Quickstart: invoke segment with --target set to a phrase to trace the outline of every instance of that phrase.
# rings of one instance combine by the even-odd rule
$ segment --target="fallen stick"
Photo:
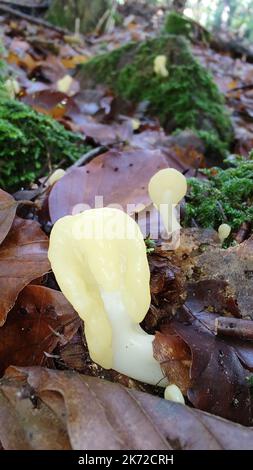
[[[16,17],[30,22],[35,24],[52,30],[65,35],[74,35],[69,30],[56,26],[50,23],[45,20],[38,18],[32,16],[21,12],[17,10],[2,4],[1,5],[1,0],[0,3],[0,11]]]
[[[68,170],[73,168],[82,166],[87,163],[89,162],[99,155],[105,153],[108,149],[108,148],[104,146],[101,146],[91,150],[85,154],[80,157],[75,163],[68,168]]]
[[[219,317],[215,319],[215,334],[218,336],[227,336],[239,338],[247,340],[253,340],[253,320],[245,320],[236,318],[226,317]]]

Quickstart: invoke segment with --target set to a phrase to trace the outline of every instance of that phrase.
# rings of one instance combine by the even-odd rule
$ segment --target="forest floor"
[[[236,338],[215,338],[213,319],[228,312],[235,318],[249,319],[253,308],[252,274],[253,270],[252,238],[226,250],[222,249],[215,230],[183,229],[180,248],[174,252],[163,252],[158,245],[150,256],[152,306],[142,326],[152,334],[159,327],[155,342],[155,356],[168,370],[173,369],[173,378],[185,392],[188,408],[174,404],[174,419],[169,409],[164,409],[162,416],[155,412],[162,395],[160,388],[141,384],[115,372],[104,370],[91,361],[83,337],[83,328],[75,312],[58,289],[47,259],[48,236],[53,222],[70,211],[74,204],[90,202],[97,193],[103,195],[105,202],[110,202],[110,192],[117,194],[117,202],[123,205],[129,202],[150,204],[146,187],[150,177],[163,162],[191,175],[205,159],[197,142],[188,138],[186,143],[178,142],[164,131],[157,119],[146,116],[141,106],[125,105],[104,86],[91,90],[81,90],[77,75],[79,65],[101,52],[110,51],[132,40],[142,40],[155,35],[160,22],[159,16],[148,20],[140,16],[131,15],[125,18],[123,26],[110,33],[78,37],[63,34],[18,18],[0,16],[0,27],[14,93],[19,100],[52,117],[74,132],[80,132],[92,148],[75,166],[75,180],[65,177],[52,188],[47,187],[43,178],[28,189],[16,193],[15,198],[2,191],[0,195],[0,294],[0,368],[2,374],[8,369],[0,383],[0,441],[4,449],[51,449],[92,448],[95,433],[97,448],[159,449],[188,448],[233,449],[240,443],[240,448],[252,448],[252,429],[240,426],[231,422],[252,426],[252,390],[253,350],[252,343]],[[229,53],[218,53],[205,44],[195,41],[192,46],[193,53],[212,74],[226,101],[231,114],[235,138],[231,153],[246,156],[253,146],[253,65],[243,58],[233,58]],[[129,387],[130,392],[106,382],[100,388],[89,376],[106,379]],[[140,424],[126,426],[126,414],[132,424],[137,412]],[[154,401],[150,401],[140,391],[151,393]],[[159,328],[163,319],[170,322]],[[228,422],[211,415],[223,416]],[[185,331],[185,320],[190,327]],[[134,167],[130,174],[129,163]],[[34,431],[40,429],[35,439]],[[95,170],[95,178],[89,175]],[[177,309],[177,317],[171,316]],[[209,411],[210,415],[197,410]],[[148,439],[143,429],[148,430]],[[179,425],[186,422],[184,429]]]

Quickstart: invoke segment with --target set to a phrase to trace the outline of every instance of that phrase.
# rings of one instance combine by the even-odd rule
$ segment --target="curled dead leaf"
[[[14,220],[18,203],[11,195],[4,191],[0,189],[0,244],[4,240],[7,235],[8,234]]]
[[[13,223],[12,227],[0,248],[0,270],[1,274],[0,279],[0,327],[4,324],[8,313],[13,306],[21,290],[33,280],[47,273],[50,269],[50,265],[47,257],[48,241],[47,237],[42,231],[38,223],[34,221],[24,220],[16,217]]]
[[[72,337],[80,325],[79,318],[65,298],[62,293],[42,286],[34,285],[28,285],[20,294],[13,308],[9,313],[6,323],[0,329],[0,355],[1,359],[0,368],[0,375],[10,365],[15,364],[20,366],[47,365],[48,363],[47,357],[55,348],[58,343],[62,345],[66,344]]]
[[[26,368],[10,367],[0,382],[0,440],[5,449],[85,449],[89,450],[102,449],[112,450],[121,449],[138,450],[207,449],[253,449],[253,430],[229,422],[202,412],[144,393],[127,389],[119,385],[67,371],[55,371],[38,367]]]

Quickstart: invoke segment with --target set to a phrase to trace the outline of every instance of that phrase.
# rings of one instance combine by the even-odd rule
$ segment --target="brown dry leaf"
[[[30,285],[25,288],[20,294],[13,308],[9,313],[6,323],[0,330],[0,355],[1,359],[0,370],[1,375],[9,365],[14,364],[20,366],[47,365],[47,354],[51,354],[59,342],[62,345],[66,344],[73,336],[80,325],[79,318],[65,298],[62,293],[42,286]]]
[[[77,65],[85,63],[85,62],[90,58],[84,55],[76,55],[70,58],[62,58],[61,61],[63,66],[67,69],[72,69],[76,68]]]
[[[160,363],[166,377],[168,377],[169,383],[175,383],[186,397],[190,384],[190,367],[192,363],[191,350],[178,334],[168,325],[162,327],[162,332],[157,332],[155,336],[155,340],[153,343],[154,355],[156,359]]]
[[[18,204],[11,195],[0,189],[0,245],[9,232],[15,217],[16,211]]]
[[[37,66],[37,62],[33,59],[31,55],[26,53],[26,54],[17,55],[15,52],[10,52],[8,56],[7,60],[9,64],[14,64],[20,67],[25,67],[29,72],[31,71]]]
[[[204,281],[202,280],[211,279],[225,281],[228,285],[232,296],[235,300],[237,304],[239,312],[238,315],[244,318],[249,318],[253,319],[253,284],[252,280],[253,274],[253,236],[251,238],[237,246],[229,248],[225,250],[219,248],[215,248],[211,250],[204,251],[204,253],[198,256],[193,259],[193,268],[197,274],[195,280]]]
[[[177,383],[195,407],[247,425],[252,424],[252,409],[250,389],[248,378],[251,374],[253,369],[253,347],[251,342],[227,338],[216,337],[214,333],[214,321],[216,317],[222,315],[240,317],[252,311],[252,238],[240,245],[226,250],[219,248],[211,232],[206,240],[198,236],[198,232],[182,230],[181,247],[173,253],[165,252],[156,253],[163,261],[163,272],[166,273],[166,266],[164,262],[167,261],[167,271],[169,273],[175,259],[181,257],[181,263],[176,263],[181,269],[180,277],[184,284],[182,289],[185,293],[184,307],[178,309],[176,317],[171,318],[171,309],[179,304],[172,296],[166,310],[159,297],[157,308],[167,311],[166,324],[157,335],[154,345],[155,355],[162,365],[165,372],[171,382]],[[176,280],[166,275],[167,285],[171,284],[172,291]],[[179,351],[184,351],[187,346],[188,351],[182,358]],[[159,286],[164,287],[160,281]],[[167,287],[166,298],[169,291]]]
[[[243,427],[181,405],[166,401],[160,398],[98,379],[71,372],[49,370],[38,367],[26,368],[10,367],[0,382],[0,440],[5,449],[85,449],[89,450],[102,449],[112,450],[121,449],[138,450],[207,449],[253,449],[253,429]]]
[[[24,220],[16,217],[11,229],[0,248],[0,270],[1,274],[0,279],[0,327],[4,324],[9,311],[13,306],[21,290],[33,280],[47,273],[50,269],[50,265],[47,257],[48,241],[47,237],[42,231],[38,223],[34,221]]]
[[[214,314],[192,312],[187,306],[178,310],[177,316],[168,325],[162,328],[162,332],[157,334],[154,345],[155,358],[160,361],[169,380],[180,386],[190,401],[195,407],[245,425],[252,425],[252,402],[248,377],[252,374],[242,363],[239,355],[231,340],[227,341],[216,337],[210,326],[210,317]],[[184,350],[187,346],[192,353],[181,358],[177,351]],[[253,354],[253,349],[251,345],[251,363]],[[175,345],[173,342],[175,338],[178,340]],[[181,347],[184,342],[184,348]]]
[[[88,118],[80,113],[76,115],[69,113],[70,117],[72,118],[73,122],[79,126],[80,131],[84,133],[88,138],[92,138],[96,143],[104,145],[110,145],[121,142],[131,142],[133,134],[133,128],[131,123],[126,121],[121,124],[115,123],[110,124],[112,125],[102,124],[95,121],[90,117]]]
[[[51,90],[44,90],[37,93],[30,94],[24,97],[22,101],[32,107],[37,111],[50,116],[56,119],[60,120],[66,113],[68,109],[72,109],[76,110],[76,107],[72,99],[67,95],[59,91]]]
[[[95,204],[95,196],[103,196],[103,205],[114,204],[119,204],[126,210],[126,204],[142,204],[145,206],[150,204],[147,188],[151,176],[159,170],[168,166],[167,161],[160,151],[134,150],[124,151],[110,150],[110,151],[96,158],[85,166],[80,168],[75,168],[54,185],[49,197],[49,204],[50,216],[53,223],[60,218],[66,215],[72,214],[73,209],[80,203],[80,211],[85,203],[93,208]]]

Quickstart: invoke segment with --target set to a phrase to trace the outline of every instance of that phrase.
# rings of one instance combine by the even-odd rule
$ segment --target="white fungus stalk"
[[[146,247],[140,230],[135,221],[121,210],[109,208],[91,209],[77,215],[64,217],[56,222],[50,237],[49,258],[58,283],[63,293],[73,306],[85,324],[85,334],[91,358],[98,364],[107,369],[111,368],[132,378],[154,385],[166,386],[159,363],[154,359],[152,343],[155,337],[145,333],[139,325],[147,313],[150,303],[150,273],[146,255]]]
[[[113,359],[112,368],[121,373],[143,382],[150,383],[154,385],[158,384],[162,386],[166,384],[167,380],[162,380],[162,375],[160,367],[153,356],[153,348],[152,343],[155,337],[144,332],[140,326],[132,321],[129,316],[121,297],[118,292],[102,292],[101,294],[107,314],[112,326],[112,338]]]

